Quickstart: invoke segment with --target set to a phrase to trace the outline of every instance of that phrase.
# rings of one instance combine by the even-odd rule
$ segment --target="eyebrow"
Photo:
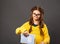
[[[32,13],[35,14],[37,13]],[[39,14],[40,14],[40,13],[39,12]]]

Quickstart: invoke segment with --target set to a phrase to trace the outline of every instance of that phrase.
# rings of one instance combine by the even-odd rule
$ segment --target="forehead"
[[[35,10],[32,12],[38,14],[39,13],[40,15],[40,11],[36,10]]]

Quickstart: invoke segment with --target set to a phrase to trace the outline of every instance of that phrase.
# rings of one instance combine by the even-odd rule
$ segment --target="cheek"
[[[40,18],[40,16],[37,17]]]
[[[36,15],[32,15],[33,19],[35,16]]]

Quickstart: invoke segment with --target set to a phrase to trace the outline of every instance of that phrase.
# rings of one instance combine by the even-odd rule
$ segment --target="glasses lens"
[[[32,13],[35,15],[39,15],[41,14]]]

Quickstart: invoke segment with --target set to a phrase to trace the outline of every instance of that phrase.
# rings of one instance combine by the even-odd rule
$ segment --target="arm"
[[[17,34],[23,33],[25,31],[29,29],[29,22],[24,23],[21,27],[19,27],[17,28],[15,32]]]
[[[45,23],[44,26],[43,30],[44,34],[44,38],[43,42],[46,44],[49,44],[50,42],[50,37],[48,31],[48,29]]]

